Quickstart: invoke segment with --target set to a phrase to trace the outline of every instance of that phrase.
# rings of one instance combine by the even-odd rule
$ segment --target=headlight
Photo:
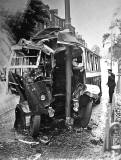
[[[49,117],[54,117],[55,110],[51,107],[48,108]]]
[[[46,98],[45,95],[41,95],[41,99],[43,102]]]
[[[74,105],[73,110],[76,112],[78,112],[79,107],[79,103],[77,102],[75,102]]]

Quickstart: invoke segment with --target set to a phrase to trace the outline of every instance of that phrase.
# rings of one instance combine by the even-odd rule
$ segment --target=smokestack
[[[65,25],[66,29],[69,29],[71,24],[70,11],[70,0],[65,0]]]

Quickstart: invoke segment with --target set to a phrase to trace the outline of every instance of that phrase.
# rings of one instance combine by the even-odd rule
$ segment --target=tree
[[[119,59],[121,56],[121,35],[118,35],[115,40],[112,47],[113,49],[113,56],[115,59]],[[111,52],[111,46],[109,49],[109,52]]]
[[[102,44],[103,42],[103,47],[104,47],[107,40],[110,36],[110,33],[106,33],[103,35],[103,39]]]
[[[121,57],[121,19],[116,19],[113,24],[108,28],[111,29],[112,29],[116,27],[118,28],[120,33],[117,35],[109,33],[105,33],[103,36],[103,40],[102,43],[103,41],[103,46],[107,45],[105,44],[108,43],[109,43],[109,42],[106,41],[109,39],[110,39],[110,42],[111,43],[113,51],[113,56],[112,54],[113,58],[117,59]],[[111,47],[109,47],[109,52],[111,52]]]
[[[20,11],[15,14],[17,15],[12,15],[6,12],[4,14],[5,17],[7,17],[6,20],[6,24],[8,25],[15,37],[16,41],[19,41],[21,38],[30,39],[30,38],[34,32],[36,27],[37,23],[44,23],[44,22],[49,20],[49,11],[47,6],[45,6],[41,0],[30,0],[29,4],[28,4],[24,13],[20,12]]]
[[[95,54],[100,55],[100,47],[98,45],[94,45],[91,50],[92,50]]]

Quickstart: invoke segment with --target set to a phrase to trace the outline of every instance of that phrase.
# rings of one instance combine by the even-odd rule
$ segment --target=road
[[[40,135],[37,140],[32,139],[29,134],[28,131],[25,131],[21,134],[12,129],[13,125],[14,116],[14,112],[13,108],[10,115],[6,114],[6,116],[0,116],[1,123],[0,124],[0,160],[37,160],[44,159],[42,160],[49,159],[79,159],[84,160],[107,159],[105,160],[111,159],[111,154],[109,153],[103,153],[103,144],[105,132],[105,128],[106,116],[108,106],[110,107],[108,103],[108,89],[106,85],[107,79],[107,70],[103,70],[102,81],[102,96],[101,103],[98,105],[93,107],[93,108],[92,114],[90,122],[87,128],[83,130],[78,130],[75,128],[71,131],[67,130],[66,128],[60,129],[56,129],[52,131],[48,134],[44,134],[40,133]],[[10,100],[4,103],[1,100],[0,109],[1,109],[7,106],[13,106],[15,101],[15,99],[13,103],[12,100],[12,96]],[[45,143],[45,138],[50,140],[48,144]],[[106,66],[103,65],[104,69]]]
[[[8,130],[7,123],[6,126],[1,126],[0,129],[0,136],[2,141],[0,143],[0,159],[9,160],[14,160],[12,159],[21,160],[26,160],[24,159],[34,160],[38,155],[38,160],[39,160],[41,156],[41,159],[53,159],[57,158],[58,159],[62,158],[67,159],[75,159],[80,158],[85,160],[90,159],[100,159],[104,157],[103,152],[104,127],[105,125],[106,105],[107,101],[106,100],[102,98],[101,104],[97,106],[93,107],[93,112],[89,126],[89,128],[79,131],[75,129],[71,132],[66,129],[60,130],[55,130],[48,135],[45,135],[49,137],[52,136],[54,137],[51,139],[49,144],[47,145],[41,141],[43,137],[41,134],[38,138],[37,142],[39,142],[39,144],[29,144],[29,142],[34,142],[36,141],[32,139],[26,131],[24,134],[19,134],[17,133],[13,130]]]
[[[100,105],[96,106],[93,107],[93,110],[90,122],[88,128],[80,131],[74,129],[71,132],[66,129],[59,130],[57,129],[53,131],[48,135],[43,135],[49,138],[52,137],[49,144],[47,146],[43,141],[43,137],[42,133],[38,138],[37,143],[31,144],[29,143],[34,141],[29,135],[27,131],[24,132],[26,133],[20,134],[16,133],[15,131],[11,129],[13,124],[13,120],[11,121],[12,117],[14,120],[14,113],[12,109],[10,114],[3,117],[1,117],[0,130],[0,159],[5,160],[14,160],[12,159],[21,160],[29,159],[27,160],[42,159],[55,159],[64,158],[75,159],[80,158],[85,160],[90,159],[100,159],[104,157],[103,152],[103,143],[104,135],[105,121],[107,108],[107,104],[108,100],[107,92],[106,89],[104,93],[103,91],[102,99]],[[11,100],[11,105],[8,106],[12,106],[12,102]],[[4,103],[3,105],[1,104],[4,108]],[[11,116],[8,115],[13,115]]]

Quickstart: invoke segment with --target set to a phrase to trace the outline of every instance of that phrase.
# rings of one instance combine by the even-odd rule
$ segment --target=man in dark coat
[[[115,80],[115,74],[113,74],[111,69],[109,69],[108,72],[108,83],[107,84],[109,88],[109,103],[112,103],[112,99],[114,91],[116,85]]]

